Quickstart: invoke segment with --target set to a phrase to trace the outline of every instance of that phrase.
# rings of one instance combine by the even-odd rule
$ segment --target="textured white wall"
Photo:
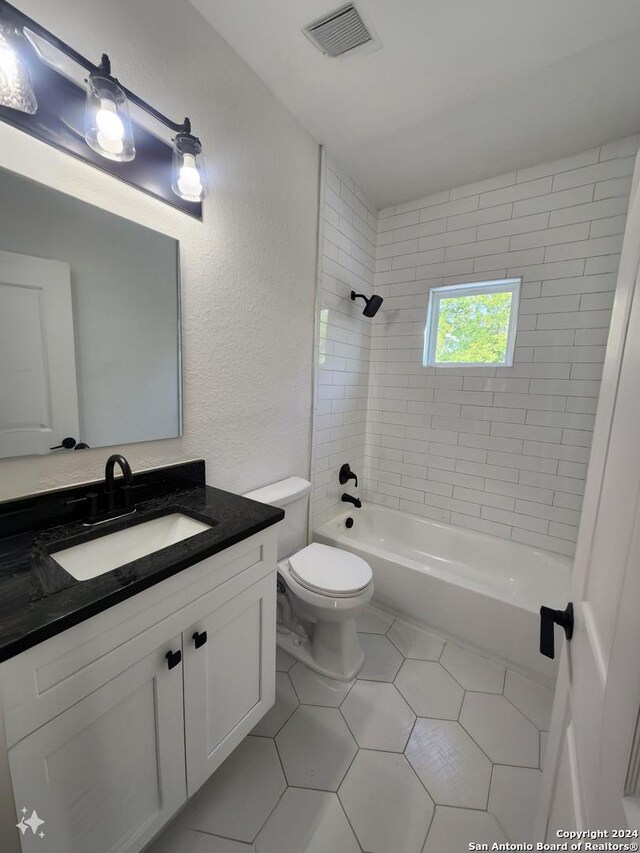
[[[638,137],[380,211],[375,290],[386,299],[372,335],[367,436],[367,499],[393,507],[570,555],[574,550],[628,202]],[[514,364],[511,368],[424,368],[422,362],[426,310],[431,286],[518,276],[523,278]]]
[[[115,75],[164,113],[179,119],[188,113],[205,149],[211,185],[201,224],[132,188],[5,125],[0,125],[0,165],[179,239],[181,245],[185,432],[181,439],[124,446],[122,450],[136,470],[202,456],[207,462],[209,483],[242,492],[292,474],[308,474],[318,175],[318,146],[251,71],[185,0],[166,2],[113,0],[106,10],[101,0],[88,0],[80,7],[71,0],[22,0],[21,9],[96,62],[104,50],[111,55]],[[106,449],[0,461],[0,500],[102,476]]]
[[[322,174],[323,188],[319,281],[320,338],[317,356],[317,389],[315,405],[314,468],[311,520],[317,525],[346,507],[339,501],[343,491],[359,496],[352,480],[347,487],[339,485],[338,470],[343,463],[348,463],[359,478],[359,489],[363,486],[368,391],[371,320],[362,316],[363,301],[350,301],[350,290],[370,295],[373,290],[377,212],[372,204],[353,182],[328,159]]]

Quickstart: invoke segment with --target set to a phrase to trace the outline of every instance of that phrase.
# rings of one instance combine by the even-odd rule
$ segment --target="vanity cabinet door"
[[[275,699],[275,600],[276,592],[275,573],[271,573],[263,579],[196,622],[183,635],[184,658],[185,720],[188,795],[192,796],[270,708]]]
[[[178,635],[12,747],[9,756],[16,807],[28,821],[34,810],[44,823],[34,833],[31,820],[21,837],[22,853],[90,853],[137,853],[186,800],[182,666],[179,661],[182,635]],[[167,652],[174,652],[173,659],[167,660]]]

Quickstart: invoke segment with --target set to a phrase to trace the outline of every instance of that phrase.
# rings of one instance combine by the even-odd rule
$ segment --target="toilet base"
[[[314,626],[312,640],[304,639],[290,631],[277,632],[276,645],[288,654],[323,676],[342,681],[351,681],[361,669],[365,657],[358,639],[354,620],[347,620],[339,623],[318,621]]]

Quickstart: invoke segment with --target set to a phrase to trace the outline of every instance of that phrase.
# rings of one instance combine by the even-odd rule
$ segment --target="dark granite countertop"
[[[93,484],[0,505],[0,662],[25,650],[280,521],[285,516],[283,511],[204,484],[204,463],[189,463],[163,470],[164,478],[154,472],[136,475],[136,482],[143,481],[135,514],[91,527],[84,526],[77,510],[60,509],[70,497],[81,496],[97,484]],[[79,582],[53,561],[51,553],[173,512],[180,512],[213,525],[210,529],[93,579]],[[172,476],[175,468],[180,476]]]

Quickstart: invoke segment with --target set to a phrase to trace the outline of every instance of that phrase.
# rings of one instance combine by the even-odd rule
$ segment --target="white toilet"
[[[292,656],[323,675],[340,680],[350,680],[358,673],[365,659],[356,631],[355,617],[365,609],[373,594],[372,569],[363,559],[344,550],[316,543],[305,546],[308,500],[311,484],[302,478],[293,477],[249,493],[244,497],[283,508],[286,515],[279,531],[278,570],[282,582],[278,596],[278,624],[277,645]]]

